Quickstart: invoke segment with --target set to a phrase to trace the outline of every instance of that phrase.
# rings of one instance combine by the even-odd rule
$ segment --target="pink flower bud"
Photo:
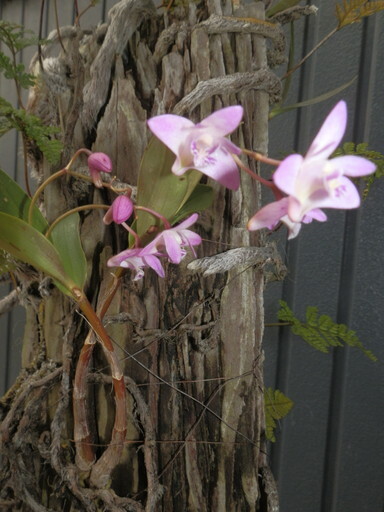
[[[100,177],[100,172],[105,172],[110,173],[112,170],[112,162],[109,156],[101,152],[96,152],[91,154],[88,158],[88,166],[94,185],[98,188],[102,188],[102,181]]]
[[[103,218],[103,222],[106,224],[110,224],[113,222],[120,224],[128,220],[132,214],[133,210],[133,202],[128,196],[124,195],[120,195],[115,199]]]

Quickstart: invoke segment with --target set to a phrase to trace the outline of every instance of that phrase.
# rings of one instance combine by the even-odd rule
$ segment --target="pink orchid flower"
[[[196,222],[198,218],[198,214],[192,214],[191,216],[179,224],[171,228],[165,230],[158,234],[154,240],[146,247],[153,248],[160,252],[164,252],[172,263],[178,264],[185,257],[186,253],[184,247],[189,246],[195,257],[196,255],[193,246],[199,245],[202,240],[198,234],[188,229],[186,229]]]
[[[339,144],[345,132],[347,120],[347,110],[345,101],[340,101],[328,115],[305,156],[294,154],[289,156],[283,160],[273,175],[273,180],[277,188],[288,196],[264,207],[252,217],[248,223],[248,230],[255,230],[265,226],[273,229],[279,221],[286,223],[289,230],[289,238],[294,238],[300,230],[301,222],[308,223],[314,219],[322,222],[328,219],[320,208],[351,209],[360,206],[360,196],[354,184],[345,176],[356,177],[363,176],[373,173],[376,167],[372,162],[362,157],[351,155],[329,158]]]
[[[88,158],[88,166],[90,174],[94,184],[98,188],[102,188],[102,181],[100,176],[100,172],[104,172],[109,173],[112,171],[112,162],[109,156],[104,153],[100,152],[90,153],[90,155]]]
[[[252,231],[264,228],[272,230],[277,226],[279,222],[283,222],[288,227],[288,240],[296,237],[300,231],[302,222],[307,224],[315,220],[322,222],[327,221],[327,215],[319,209],[315,209],[305,214],[301,222],[293,222],[288,215],[288,208],[289,198],[285,197],[277,201],[273,202],[260,209],[249,221],[247,226],[248,230]]]
[[[115,199],[103,218],[103,222],[108,225],[114,222],[118,224],[121,224],[129,219],[133,212],[133,202],[128,196],[124,195],[119,195]]]
[[[144,268],[149,267],[153,269],[161,277],[165,276],[164,270],[158,257],[163,256],[163,255],[155,251],[154,248],[150,248],[147,246],[143,248],[128,249],[110,258],[107,263],[107,267],[115,267],[119,266],[125,268],[131,269],[135,272],[134,281],[141,279],[144,275]]]
[[[169,114],[162,115],[148,119],[148,125],[151,131],[177,156],[172,168],[172,172],[177,175],[182,175],[189,169],[196,169],[230,189],[238,189],[240,181],[238,168],[231,155],[242,153],[239,148],[225,137],[236,129],[240,124],[243,114],[243,108],[239,106],[230,106],[215,112],[196,125],[190,120],[180,116]]]

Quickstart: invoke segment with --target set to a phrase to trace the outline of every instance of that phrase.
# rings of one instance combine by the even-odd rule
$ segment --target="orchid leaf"
[[[341,86],[338,87],[320,95],[314,98],[286,106],[279,106],[271,110],[269,116],[269,120],[279,115],[290,111],[297,108],[305,107],[313,105],[321,102],[333,97],[344,90],[349,87],[353,84],[357,77],[355,76],[354,78]]]
[[[213,188],[211,186],[202,184],[198,184],[191,194],[188,199],[171,220],[172,224],[180,221],[185,218],[189,215],[193,213],[203,211],[211,206],[214,198]]]
[[[79,230],[79,225],[80,217],[77,212],[63,219],[54,227],[51,233],[50,238],[53,244],[60,256],[65,272],[74,282],[78,288],[83,289],[85,283],[87,272],[87,264],[85,255],[82,247]]]
[[[278,13],[279,13],[287,9],[295,6],[300,3],[301,0],[280,0],[276,5],[267,10],[266,15],[267,17],[271,17]]]
[[[28,214],[29,206],[31,201],[27,194],[22,190],[20,186],[3,171],[0,168],[0,212],[6,213],[23,220],[28,221]],[[34,205],[32,219],[32,226],[36,228],[39,232],[44,232],[48,225],[47,221],[43,216],[38,208]]]
[[[76,285],[65,271],[59,255],[57,251],[50,241],[45,238],[39,231],[24,221],[6,213],[0,212],[0,248],[12,255],[14,258],[31,265],[51,277],[62,285],[61,289],[67,294],[71,295],[71,289]]]
[[[294,403],[279,390],[274,390],[271,388],[264,389],[264,401],[266,424],[266,437],[270,442],[275,442],[276,440],[274,431],[276,427],[276,420],[280,420],[288,414],[293,407]]]
[[[141,163],[138,180],[137,205],[147,207],[159,213],[169,220],[174,218],[176,214],[188,200],[199,181],[201,177],[201,173],[194,170],[187,171],[183,176],[178,177],[170,171],[175,159],[175,155],[156,137],[152,137],[144,153]],[[150,226],[159,225],[160,221],[148,213],[140,211],[138,211],[137,220],[135,225],[138,234],[141,238],[146,232]]]

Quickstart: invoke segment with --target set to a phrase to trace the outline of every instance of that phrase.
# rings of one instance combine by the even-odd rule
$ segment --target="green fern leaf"
[[[366,349],[354,331],[350,330],[345,324],[337,324],[327,315],[318,316],[318,308],[309,306],[306,311],[306,322],[303,322],[296,318],[285,301],[280,301],[281,308],[278,313],[279,320],[290,323],[292,333],[300,337],[306,342],[314,348],[324,353],[328,353],[331,347],[348,345],[360,349],[371,361],[377,361],[377,359],[371,351]]]
[[[271,388],[264,389],[264,401],[266,425],[266,438],[270,441],[275,442],[276,440],[275,436],[276,420],[280,420],[288,414],[293,407],[294,403],[279,390],[274,390]]]
[[[366,17],[376,13],[384,9],[384,1],[353,0],[343,0],[341,4],[336,4],[336,16],[338,20],[338,29],[356,22],[360,22],[363,17]]]

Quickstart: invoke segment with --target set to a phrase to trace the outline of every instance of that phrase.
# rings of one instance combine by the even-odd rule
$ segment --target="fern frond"
[[[280,420],[288,414],[292,408],[294,404],[291,400],[284,395],[281,391],[270,388],[266,388],[264,391],[264,401],[266,424],[266,437],[269,441],[276,442],[274,431],[276,427],[276,420]]]
[[[377,361],[377,359],[371,351],[366,349],[354,331],[350,330],[345,324],[337,324],[327,315],[318,316],[318,308],[311,306],[307,307],[306,316],[306,322],[303,322],[296,318],[294,314],[285,301],[280,301],[281,308],[278,313],[279,320],[290,323],[291,327],[292,333],[300,337],[306,342],[314,348],[324,353],[328,353],[331,347],[347,345],[358,348],[369,358],[373,361]]]
[[[363,199],[366,199],[374,182],[378,179],[384,177],[384,154],[373,150],[369,149],[367,143],[363,143],[355,144],[351,142],[347,142],[333,154],[335,156],[350,155],[354,155],[361,156],[370,160],[376,165],[376,170],[373,174],[359,178],[361,180],[365,183],[365,186],[362,193]]]
[[[8,102],[3,98],[0,97],[0,135],[13,127],[25,135],[28,140],[35,143],[49,163],[56,163],[59,159],[63,147],[61,142],[54,137],[60,130],[56,127],[45,126],[39,117],[29,114],[24,109],[16,109]]]
[[[369,16],[378,12],[384,9],[384,1],[380,0],[376,1],[360,0],[343,0],[341,4],[336,4],[336,16],[338,20],[338,29],[353,23],[361,21],[362,18]]]

